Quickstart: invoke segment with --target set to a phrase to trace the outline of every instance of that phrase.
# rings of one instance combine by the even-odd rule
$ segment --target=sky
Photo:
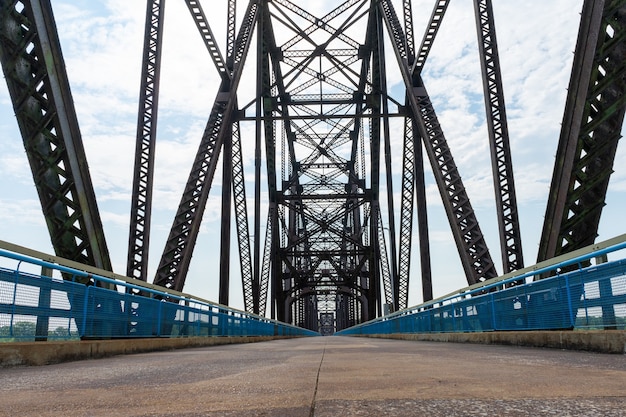
[[[125,273],[145,6],[145,1],[111,0],[51,0],[91,174],[115,273]],[[578,29],[582,0],[494,0],[494,8],[520,218],[525,265],[535,264]],[[154,273],[219,84],[218,75],[183,1],[166,3],[159,122],[157,143],[149,277]],[[494,204],[494,196],[472,2],[468,0],[452,1],[422,74],[499,273],[502,269]],[[48,253],[53,252],[4,81],[0,85],[0,239]],[[217,170],[184,291],[211,300],[218,300],[219,235],[221,178]],[[432,173],[426,168],[434,294],[436,298],[467,285]],[[626,195],[626,152],[622,146],[618,152],[597,241],[608,239],[624,232],[620,215]],[[225,43],[226,0],[204,0],[203,4],[215,35]],[[253,195],[253,128],[242,127],[247,196]],[[416,0],[413,5],[416,40],[420,41],[435,0]],[[417,249],[413,251],[409,306],[422,302]],[[254,90],[254,60],[252,56],[240,87],[241,97]],[[243,305],[238,276],[231,277],[231,305],[240,309]],[[308,10],[319,17],[339,2],[317,0]],[[400,75],[390,68],[388,84],[393,91],[402,91]],[[396,176],[400,174],[402,155],[397,145],[393,158]],[[232,256],[231,271],[239,271],[237,256]],[[394,192],[399,202],[400,182],[396,179]],[[395,62],[388,46],[388,69]],[[395,141],[401,141],[401,131],[392,132]],[[247,2],[240,0],[242,9]]]

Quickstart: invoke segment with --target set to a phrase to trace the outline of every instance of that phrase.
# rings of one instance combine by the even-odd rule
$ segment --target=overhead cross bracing
[[[216,74],[217,96],[204,99],[212,102],[190,172],[159,261],[153,252],[151,259],[158,262],[154,283],[182,291],[193,259],[204,257],[195,250],[207,206],[221,194],[220,254],[220,267],[214,266],[206,280],[220,283],[219,301],[229,305],[230,275],[240,276],[244,309],[315,329],[332,319],[337,329],[407,306],[410,294],[421,291],[423,301],[434,297],[431,258],[432,232],[426,207],[427,187],[438,190],[467,283],[472,284],[523,267],[519,218],[504,94],[507,90],[500,63],[507,59],[496,42],[497,12],[488,0],[475,0],[474,17],[468,8],[466,18],[475,20],[477,46],[473,60],[482,69],[486,126],[483,143],[491,143],[492,168],[483,167],[493,179],[496,207],[492,221],[499,224],[500,254],[492,257],[478,219],[478,210],[470,202],[472,180],[464,183],[455,140],[441,105],[431,94],[430,70],[441,27],[444,31],[453,5],[444,0],[430,2],[427,7],[412,1],[354,0],[310,7],[285,0],[262,1],[222,0],[223,25],[217,25],[216,3],[188,0],[184,5],[188,25],[195,30],[198,60],[205,54],[206,72]],[[599,214],[623,117],[623,86],[620,66],[623,41],[622,1],[586,1],[582,21],[602,22],[580,31],[589,62],[576,80],[577,97],[591,96],[585,116],[565,107],[564,130],[587,119],[579,166],[567,205],[553,210],[549,204],[546,224],[552,231],[559,222],[550,215],[567,211],[558,241],[579,243],[563,246],[566,252],[590,241]],[[160,79],[160,47],[172,2],[149,0],[145,12],[145,39],[140,92],[134,191],[132,197],[127,275],[150,281],[147,270],[151,211],[153,162]],[[11,27],[30,28],[38,10],[52,10],[48,1],[2,1],[2,64],[10,87],[16,55],[43,64],[43,33],[57,30],[49,18],[44,31],[15,33]],[[105,260],[109,255],[103,240],[91,242],[78,234],[80,222],[57,221],[47,213],[49,223],[66,229],[49,233],[74,236],[85,254],[94,249]],[[69,218],[83,212],[94,219],[96,235],[104,236],[92,195],[86,211],[61,200]],[[15,82],[11,92],[18,120],[25,115],[20,104],[33,89]],[[28,100],[52,97],[70,87],[49,87],[44,74],[54,69],[41,67],[41,91]],[[606,131],[606,144],[599,147],[601,163],[588,164],[591,140]],[[56,171],[90,187],[90,179],[74,179],[78,174],[64,168],[70,163],[51,160]],[[36,185],[48,177],[31,164]],[[564,188],[556,185],[550,195],[561,202]],[[73,254],[53,239],[57,254]],[[571,141],[560,146],[557,155],[572,148]],[[60,49],[51,54],[62,65]],[[58,139],[50,139],[51,149],[57,149]],[[51,203],[40,200],[46,214]],[[564,184],[568,174],[556,173]],[[607,167],[596,176],[595,166]],[[8,41],[22,35],[25,42]],[[588,79],[598,80],[587,90]]]

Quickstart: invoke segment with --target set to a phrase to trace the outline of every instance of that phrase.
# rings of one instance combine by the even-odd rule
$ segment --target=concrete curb
[[[116,355],[229,344],[250,343],[290,338],[285,336],[252,336],[250,337],[212,337],[166,338],[70,341],[0,343],[0,367],[19,366],[36,366],[70,361],[99,358]],[[608,331],[542,331],[463,333],[432,333],[363,335],[363,337],[383,338],[416,341],[428,341],[462,343],[495,344],[591,351],[618,354],[626,354],[626,331],[606,330]]]
[[[64,341],[0,343],[0,367],[19,366],[33,366],[53,364],[62,362],[100,358],[109,356],[166,350],[229,344],[251,343],[290,338],[286,336],[253,336],[241,337],[201,337],[179,338],[160,338],[101,340]]]
[[[598,331],[550,331],[498,332],[456,333],[379,334],[375,335],[362,335],[366,337],[384,338],[417,341],[428,341],[462,343],[496,344],[535,347],[590,351],[605,353],[626,354],[626,331],[608,330],[600,330]]]

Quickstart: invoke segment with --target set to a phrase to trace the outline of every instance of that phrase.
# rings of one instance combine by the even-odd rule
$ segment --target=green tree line
[[[7,325],[4,326],[0,326],[0,342],[7,342],[19,340],[21,341],[28,340],[34,340],[36,333],[36,324],[33,322],[21,321],[13,324],[13,328],[11,333],[11,327]],[[61,339],[77,338],[79,334],[75,331],[69,332],[67,327],[59,326],[53,330],[49,330],[47,336],[49,338]]]

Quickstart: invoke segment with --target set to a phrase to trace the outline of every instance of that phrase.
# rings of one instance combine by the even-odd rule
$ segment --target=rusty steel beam
[[[479,52],[481,64],[486,112],[486,120],[488,129],[496,203],[496,207],[504,274],[524,267],[521,237],[509,137],[497,42],[495,25],[491,0],[474,0]]]
[[[561,132],[537,261],[551,258],[591,244],[595,241],[617,147],[621,134],[626,106],[626,0],[587,0],[584,4]]]
[[[412,74],[407,62],[407,53],[403,30],[391,1],[383,0],[378,4],[384,19],[405,84],[410,105],[426,148],[454,237],[468,283],[471,285],[498,276],[497,272],[455,162],[427,91],[420,76]]]
[[[96,200],[62,54],[51,5],[49,0],[36,0],[21,2],[2,0],[0,4],[0,58],[22,138],[55,253],[61,257],[110,271],[112,267]]]
[[[165,0],[149,0],[147,4],[144,39],[140,93],[136,139],[134,174],[131,202],[131,209],[127,266],[126,275],[133,278],[147,281],[152,206],[152,199],[158,108],[164,15]]]
[[[252,1],[248,7],[237,40],[234,55],[232,80],[222,82],[210,115],[176,214],[154,280],[154,284],[179,291],[183,288],[199,230],[201,221],[216,168],[220,151],[230,126],[236,102],[236,93],[243,69],[243,64],[252,39],[252,35],[258,15],[258,4]]]

